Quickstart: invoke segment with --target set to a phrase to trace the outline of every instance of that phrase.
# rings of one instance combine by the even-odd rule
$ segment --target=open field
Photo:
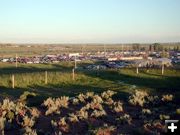
[[[180,70],[170,69],[165,69],[165,73],[162,77],[160,69],[150,69],[148,73],[145,69],[139,69],[139,74],[136,74],[136,69],[102,70],[103,71],[75,70],[75,80],[72,79],[72,69],[75,63],[71,62],[62,62],[59,64],[30,64],[32,65],[24,64],[20,64],[17,69],[13,64],[0,64],[0,81],[1,97],[9,97],[16,98],[25,91],[32,91],[38,93],[40,97],[47,97],[51,96],[56,97],[61,95],[65,95],[72,96],[79,94],[81,92],[85,92],[90,90],[92,91],[101,92],[108,89],[112,90],[116,90],[119,94],[119,95],[123,94],[127,95],[136,89],[143,89],[157,93],[164,93],[169,92],[179,94],[180,82],[179,84],[180,74]],[[12,89],[12,85],[11,76],[13,73],[15,77],[15,89]],[[47,71],[47,80],[48,84],[45,84],[45,71]],[[86,65],[93,62],[87,62],[85,63],[79,63],[79,65]]]
[[[0,58],[5,57],[15,57],[16,54],[18,54],[18,56],[29,56],[40,55],[53,54],[72,53],[76,52],[80,53],[82,52],[84,53],[102,51],[106,50],[107,51],[124,51],[136,49],[132,47],[134,46],[138,46],[139,50],[149,50],[149,45],[153,45],[151,44],[139,44],[136,43],[132,44],[0,44]],[[178,46],[180,46],[180,43],[176,42],[178,43],[161,43],[161,46],[165,49],[170,49],[172,50]]]
[[[164,119],[178,119],[180,112],[179,100],[180,94],[179,90],[180,86],[180,70],[176,69],[165,69],[164,75],[161,75],[161,69],[139,69],[139,74],[135,74],[137,69],[133,68],[98,70],[91,70],[79,69],[75,70],[75,81],[72,77],[72,69],[74,66],[74,62],[61,62],[57,64],[18,64],[17,69],[13,63],[0,63],[0,112],[2,112],[0,119],[2,123],[0,126],[0,133],[7,135],[17,135],[21,134],[40,135],[56,135],[60,133],[64,135],[72,135],[76,134],[83,135],[95,135],[140,134],[148,134],[165,133],[165,128]],[[82,66],[92,64],[91,60],[82,63],[78,62],[78,66]],[[13,90],[11,78],[14,74],[15,83],[15,87]],[[45,71],[47,71],[47,84],[45,84]]]
[[[53,54],[68,53],[79,52],[77,53],[85,52],[83,53],[89,52],[104,51],[104,45],[95,45],[97,44],[91,45],[82,44],[76,45],[62,44],[60,45],[14,45],[6,46],[4,45],[0,46],[0,57],[12,57],[18,54],[18,56],[29,56],[40,55]],[[109,45],[111,46],[106,46],[106,49],[110,51],[111,50],[122,50],[122,46],[120,45]]]

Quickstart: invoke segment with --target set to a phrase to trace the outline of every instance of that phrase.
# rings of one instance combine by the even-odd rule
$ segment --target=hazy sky
[[[180,0],[0,0],[0,42],[35,43],[110,43],[145,42],[167,42],[180,41]]]

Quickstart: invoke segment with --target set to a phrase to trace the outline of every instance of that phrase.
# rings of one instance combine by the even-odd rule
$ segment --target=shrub
[[[170,116],[168,115],[160,114],[160,116],[159,116],[161,120],[166,120],[170,119]]]
[[[121,112],[123,112],[123,109],[122,104],[119,100],[118,102],[114,102],[113,106],[114,104],[114,106],[113,110],[118,113]]]
[[[25,103],[20,101],[22,100],[12,101],[8,100],[10,99],[4,99],[2,104],[0,104],[0,128],[1,134],[4,134],[4,128],[9,129],[13,128],[14,126],[14,124],[23,128],[23,132],[21,132],[25,135],[36,135],[36,131],[30,128],[33,127],[36,121],[39,116],[38,114],[38,110],[36,108],[32,108],[28,107],[24,104]]]
[[[26,101],[28,97],[35,96],[37,95],[33,92],[30,92],[26,91],[20,96],[19,100],[22,101]]]
[[[116,92],[108,90],[108,91],[103,92],[101,95],[102,98],[107,99],[111,98],[115,93],[116,95]]]
[[[138,105],[142,107],[142,105],[143,107],[146,102],[146,99],[144,98],[148,97],[148,93],[145,91],[143,91],[135,90],[135,93],[130,96],[129,99],[129,103],[133,105]]]
[[[44,113],[47,115],[54,113],[59,114],[60,114],[60,108],[65,107],[63,108],[67,108],[69,103],[69,97],[68,97],[62,96],[64,97],[56,98],[48,98],[48,99],[44,101],[43,105],[47,107],[48,110]]]
[[[151,114],[152,113],[150,109],[142,109],[142,113],[145,114]]]
[[[88,119],[88,112],[82,109],[81,110],[77,112],[77,117],[78,115],[79,119]]]
[[[68,116],[70,122],[79,122],[79,120],[77,116],[73,113],[69,114],[69,118]]]
[[[22,134],[25,135],[37,135],[37,134],[36,130],[33,130],[33,129],[29,127],[24,127],[26,128],[22,129]]]
[[[104,126],[99,128],[98,128],[92,131],[93,134],[98,135],[111,135],[115,132],[116,128],[117,127],[111,126],[107,127],[109,126]]]
[[[128,114],[123,114],[125,115],[121,116],[118,118],[116,119],[122,124],[131,124],[132,120],[131,116]]]
[[[166,95],[162,95],[162,101],[166,101],[166,102],[174,100],[173,99],[173,95],[172,94],[168,94]]]
[[[100,117],[107,115],[105,111],[106,110],[95,110],[91,113],[91,117],[97,117],[95,118]]]
[[[176,114],[180,115],[180,108],[179,108],[177,109],[176,110]]]

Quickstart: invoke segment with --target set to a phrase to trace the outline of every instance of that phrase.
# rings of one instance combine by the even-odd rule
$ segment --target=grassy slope
[[[74,82],[72,79],[72,72],[73,63],[63,62],[59,64],[42,64],[28,65],[20,64],[16,70],[15,66],[12,64],[0,64],[0,87],[1,97],[5,97],[10,96],[15,98],[22,94],[24,90],[33,91],[39,94],[39,97],[46,98],[44,97],[52,96],[57,97],[55,96],[65,95],[74,96],[80,92],[93,91],[100,92],[104,90],[115,90],[119,91],[119,95],[123,97],[135,89],[144,89],[148,90],[152,92],[161,93],[171,92],[176,93],[179,97],[180,82],[179,84],[180,74],[180,70],[165,70],[164,76],[161,75],[161,70],[153,69],[147,73],[146,70],[140,69],[138,76],[135,69],[108,70],[104,71],[99,71],[99,74],[95,71],[89,71],[85,70],[77,71],[75,76],[76,80]],[[15,74],[15,84],[16,88],[12,91],[11,84],[11,74]],[[44,84],[45,76],[44,70],[48,70],[48,84],[46,85]]]

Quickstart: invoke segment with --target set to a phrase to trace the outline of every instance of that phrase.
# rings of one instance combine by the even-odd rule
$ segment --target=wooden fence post
[[[139,74],[139,70],[137,65],[136,72],[136,74]]]
[[[72,77],[74,81],[75,78],[74,71],[74,67],[72,70]]]
[[[47,71],[45,71],[45,83],[46,85],[48,81],[47,80]]]
[[[13,90],[15,88],[15,84],[14,80],[15,82],[14,73],[12,76],[12,86]]]
[[[162,75],[164,75],[164,63],[162,66]]]

